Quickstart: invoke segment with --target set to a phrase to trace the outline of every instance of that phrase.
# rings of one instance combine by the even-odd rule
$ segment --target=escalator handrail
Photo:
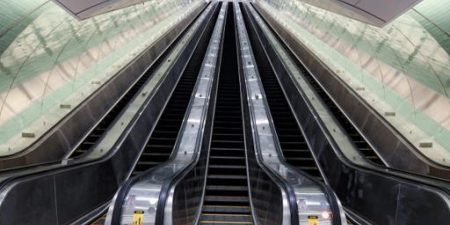
[[[296,223],[300,220],[304,220],[305,218],[299,218],[299,211],[297,203],[302,200],[295,195],[300,192],[303,188],[316,188],[317,194],[323,194],[322,202],[330,205],[330,210],[334,216],[330,219],[335,224],[344,224],[343,210],[336,196],[331,189],[322,184],[318,183],[302,172],[300,172],[292,166],[286,163],[282,157],[281,149],[276,134],[268,105],[260,78],[256,63],[251,47],[249,38],[243,21],[243,17],[238,5],[236,3],[236,11],[239,18],[237,24],[242,26],[239,28],[240,39],[241,59],[244,63],[240,64],[245,68],[249,68],[246,75],[247,89],[247,94],[248,104],[255,142],[256,157],[259,164],[269,170],[277,177],[281,179],[282,183],[289,196],[290,201],[291,223]],[[260,126],[265,119],[269,129],[263,132],[265,126]],[[245,47],[248,55],[242,54]],[[307,198],[305,193],[300,197]],[[258,108],[263,111],[258,113]],[[243,69],[245,74],[247,69]],[[297,183],[292,181],[297,179]],[[246,62],[245,58],[249,59]]]
[[[155,220],[155,224],[162,224],[165,217],[171,215],[165,215],[165,207],[171,190],[174,186],[184,175],[188,173],[193,166],[199,159],[204,127],[207,116],[207,112],[210,107],[209,103],[213,85],[217,72],[217,51],[219,51],[220,40],[218,43],[216,39],[221,37],[220,28],[219,24],[223,19],[224,8],[222,6],[219,17],[213,34],[207,50],[207,56],[204,60],[187,108],[176,143],[169,160],[151,169],[144,172],[140,175],[133,178],[126,182],[117,193],[110,207],[107,219],[105,224],[120,224],[122,219],[125,199],[129,195],[133,188],[142,183],[140,188],[144,187],[152,191],[153,196],[157,196],[157,202],[152,204],[157,209],[149,213]],[[212,12],[217,11],[218,3],[210,5]],[[157,184],[142,184],[151,180],[154,180]],[[206,21],[210,21],[216,13],[211,13],[209,17]],[[188,129],[197,127],[193,135]],[[202,34],[205,35],[207,28],[205,27]],[[166,172],[164,177],[157,177]],[[198,39],[197,44],[198,45],[201,39]],[[167,169],[173,168],[172,172]],[[196,120],[197,124],[193,125]],[[193,149],[185,149],[189,147]]]

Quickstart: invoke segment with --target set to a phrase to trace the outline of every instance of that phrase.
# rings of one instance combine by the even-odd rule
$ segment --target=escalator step
[[[218,205],[204,205],[203,208],[203,212],[206,213],[224,213],[243,214],[250,214],[251,212],[250,207],[248,206],[238,206]]]
[[[213,179],[230,180],[246,180],[246,175],[227,175],[213,174],[209,174],[208,177],[209,179]]]
[[[217,225],[228,224],[253,224],[252,221],[251,215],[231,214],[221,214],[217,213],[217,214],[202,213],[200,221],[200,224],[213,224]]]
[[[157,165],[161,162],[149,161],[139,161],[136,166],[139,167],[139,166],[152,167]]]
[[[221,204],[228,205],[226,204],[236,205],[240,205],[247,206],[249,201],[248,196],[236,196],[216,195],[207,195],[204,200],[206,203],[211,204]]]
[[[230,191],[246,191],[249,189],[245,186],[233,186],[215,185],[208,185],[206,189],[207,190],[221,191],[225,190]]]

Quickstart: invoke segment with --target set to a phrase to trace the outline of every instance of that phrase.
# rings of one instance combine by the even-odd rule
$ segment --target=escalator
[[[294,82],[298,85],[311,87],[317,97],[324,104],[320,104],[320,111],[333,116],[329,119],[338,126],[338,135],[344,137],[346,141],[338,143],[343,149],[348,143],[352,145],[351,151],[345,151],[348,158],[356,157],[358,162],[372,167],[377,166],[381,169],[388,169],[402,173],[407,176],[418,176],[413,179],[425,178],[430,182],[438,181],[447,177],[449,173],[447,169],[427,159],[407,140],[400,134],[396,128],[386,121],[384,117],[373,110],[369,102],[362,100],[357,92],[365,91],[363,87],[357,88],[356,92],[342,80],[326,67],[326,63],[321,63],[314,53],[309,52],[308,48],[291,33],[288,28],[282,26],[263,9],[257,4],[252,5],[268,25],[266,32],[275,32],[274,38],[279,44],[277,48],[286,50],[284,57],[290,57],[292,66],[297,68],[296,75],[301,82]],[[335,130],[329,126],[328,130]],[[359,158],[365,159],[363,163]]]
[[[302,171],[306,172],[318,180],[322,180],[321,174],[307,145],[305,138],[300,130],[287,102],[280,86],[277,81],[274,73],[270,65],[261,48],[254,48],[255,58],[257,65],[264,88],[272,116],[282,151],[285,158],[288,163],[297,167]]]
[[[263,49],[259,48],[255,48],[255,56],[258,63],[258,67],[265,90],[279,139],[285,157],[288,163],[298,166],[302,170],[308,173],[321,181],[320,173],[315,163],[311,153],[292,113],[281,88],[278,82],[267,58],[264,54]],[[313,77],[308,73],[304,72],[305,76],[320,96],[326,105],[346,131],[348,136],[356,148],[370,161],[379,165],[385,165],[372,148],[356,129],[353,125],[326,93]]]
[[[177,133],[183,118],[184,112],[192,91],[200,66],[199,58],[205,54],[206,48],[206,42],[210,37],[212,26],[208,24],[218,14],[217,4],[205,4],[204,10],[186,31],[186,35],[181,36],[181,41],[167,57],[162,57],[164,62],[156,75],[149,78],[154,89],[132,103],[125,114],[118,112],[117,120],[125,116],[129,116],[120,133],[115,133],[120,136],[110,149],[98,160],[87,160],[80,163],[69,163],[63,167],[58,167],[51,170],[46,168],[29,175],[14,177],[6,181],[2,191],[1,212],[8,214],[8,217],[0,217],[0,224],[32,224],[56,224],[56,220],[63,224],[76,223],[85,223],[100,215],[119,187],[132,172],[134,165],[137,173],[167,159],[172,149],[166,148],[164,154],[154,154],[162,157],[153,156],[149,160],[147,154],[149,149],[153,153],[160,153],[155,145],[170,145],[170,142],[162,144],[158,137],[163,136],[167,137],[167,131]],[[21,210],[29,212],[25,217]],[[29,188],[36,190],[31,193]],[[20,194],[23,190],[27,194]],[[57,188],[57,191],[48,187]],[[17,202],[23,203],[20,207]],[[98,222],[103,222],[101,217]]]
[[[241,99],[239,85],[239,78],[236,47],[234,19],[233,14],[233,7],[229,4],[226,22],[225,35],[218,91],[210,150],[209,162],[206,183],[204,201],[199,224],[253,224],[252,219],[248,193],[245,146],[241,105]]]
[[[137,217],[136,212],[141,212],[156,224],[190,224],[194,221],[199,224],[281,224],[285,221],[307,220],[309,224],[319,217],[327,219],[332,207],[334,224],[344,224],[343,211],[338,201],[334,201],[330,209],[313,209],[312,206],[325,206],[327,201],[318,202],[318,196],[340,197],[344,204],[351,219],[347,224],[407,224],[398,222],[406,221],[410,224],[420,224],[432,217],[444,222],[447,203],[439,190],[421,186],[414,182],[394,176],[385,171],[370,170],[353,165],[342,158],[328,134],[322,127],[314,108],[309,108],[300,92],[285,94],[286,81],[290,76],[274,49],[277,43],[263,39],[248,14],[245,21],[253,23],[250,43],[247,39],[239,8],[228,7],[217,89],[211,90],[218,98],[212,97],[209,112],[215,116],[198,116],[199,112],[205,113],[207,109],[198,110],[199,105],[192,104],[185,120],[193,123],[182,125],[184,129],[174,155],[168,162],[127,182],[116,195],[107,219],[112,224],[128,224]],[[158,124],[148,145],[169,149],[170,145],[167,135],[177,129],[170,119],[174,112],[170,110],[171,100],[161,119],[167,117],[165,124]],[[277,167],[282,160],[276,160],[268,149],[276,145],[277,155],[280,147],[285,159],[299,170],[292,169],[298,176],[291,172],[291,166]],[[402,217],[420,212],[419,206],[435,212],[415,218]],[[289,217],[284,208],[286,202],[296,206]],[[413,198],[420,196],[438,206],[425,205]],[[411,191],[403,193],[406,199],[399,199],[396,187]],[[313,192],[313,185],[323,185],[323,192]],[[313,196],[315,201],[299,200],[294,197]],[[206,59],[204,68],[216,66],[216,62],[211,62]],[[267,141],[271,137],[279,139],[280,146]],[[304,177],[302,171],[321,182],[316,182]],[[268,108],[265,102],[262,109],[259,97],[267,98]],[[251,129],[243,129],[245,122],[250,118]],[[272,116],[267,114],[256,117],[263,110],[270,110]],[[254,148],[257,152],[254,157],[245,150]],[[282,198],[284,193],[292,193],[286,201]],[[259,79],[253,78],[255,74],[261,75],[262,91]],[[273,169],[279,176],[274,176],[266,170]],[[270,133],[276,134],[270,136],[266,124],[270,125]],[[197,112],[197,117],[191,117],[191,112]],[[398,202],[407,207],[397,208]],[[254,143],[247,138],[256,133],[253,137]],[[239,83],[241,74],[245,83]],[[293,186],[286,186],[285,179]],[[236,44],[238,33],[240,46]],[[248,50],[249,45],[253,47],[253,52]],[[256,63],[259,71],[253,70]],[[267,149],[258,149],[266,144]],[[384,202],[375,201],[383,197]],[[194,99],[203,97],[196,94]],[[237,11],[236,22],[233,17]],[[298,105],[304,106],[299,110]]]
[[[268,100],[279,137],[284,153],[288,162],[294,165],[306,165],[300,168],[318,179],[320,175],[314,165],[314,162],[299,129],[291,112],[288,104],[279,85],[268,60],[264,55],[263,49],[257,47],[255,53],[257,58],[259,71],[261,72],[261,78],[268,96]],[[331,112],[335,117],[345,131],[351,141],[367,160],[378,165],[386,166],[376,152],[334,102],[311,74],[307,72],[305,68],[297,63],[298,68],[302,70],[302,73]],[[289,50],[290,58],[295,58]]]
[[[201,67],[202,57],[204,56],[207,49],[208,42],[206,41],[212,30],[211,22],[204,33],[209,35],[203,35],[197,47],[194,51],[178,83],[160,117],[156,126],[134,168],[131,175],[132,177],[137,176],[146,171],[168,160],[176,143],[179,131],[181,127],[192,93],[194,87]],[[104,214],[98,218],[93,220],[92,225],[103,225],[107,214]]]
[[[199,15],[206,4],[194,10],[188,15],[185,20],[174,23],[172,28],[163,33],[141,52],[114,74],[106,80],[101,82],[95,81],[91,82],[97,89],[87,96],[85,100],[75,105],[69,104],[70,109],[68,114],[45,132],[36,136],[28,146],[19,145],[11,151],[0,160],[0,170],[8,174],[50,165],[72,163],[93,148],[107,132],[116,119],[124,110],[132,99],[145,83],[154,78],[153,73],[167,55],[187,30],[192,21]]]
[[[289,201],[297,198],[297,192],[307,187],[308,192],[303,199],[308,199],[309,195],[314,195],[314,201],[320,203],[320,208],[300,208],[309,215],[316,214],[322,210],[330,210],[320,188],[316,189],[314,184],[291,172],[290,168],[283,167],[285,178],[272,171],[268,165],[262,162],[258,155],[265,154],[256,145],[260,146],[263,136],[253,137],[250,132],[254,132],[249,123],[243,123],[250,115],[246,106],[251,108],[248,102],[247,92],[241,90],[253,86],[247,83],[248,72],[241,73],[240,69],[249,68],[248,64],[238,60],[251,55],[239,51],[242,46],[242,16],[239,9],[235,5],[227,8],[227,14],[223,16],[224,7],[219,18],[226,19],[224,30],[218,21],[217,29],[223,29],[223,38],[220,56],[212,51],[205,57],[200,79],[202,81],[204,73],[212,73],[217,67],[218,77],[216,87],[210,91],[211,99],[202,87],[198,86],[182,125],[182,130],[174,147],[173,156],[165,163],[137,176],[124,184],[112,202],[106,221],[107,224],[122,224],[139,223],[136,212],[145,215],[149,224],[233,224],[287,224],[292,220],[299,220],[295,201]],[[220,42],[216,31],[210,43],[216,44]],[[302,182],[293,187],[286,177]],[[208,57],[219,57],[220,67],[215,60]],[[205,105],[210,100],[211,106]],[[210,48],[218,50],[217,46]],[[239,37],[237,30],[239,26]],[[272,163],[278,162],[274,159]]]
[[[324,182],[323,178],[311,151],[308,146],[305,138],[301,131],[288,103],[286,98],[269,61],[264,52],[263,48],[255,35],[249,35],[253,48],[255,59],[259,73],[264,89],[275,129],[282,152],[286,162],[294,166],[300,170],[310,175],[310,176],[318,181]],[[359,224],[347,218],[347,225]],[[246,23],[248,23],[248,14],[244,18],[246,19]],[[243,7],[241,2],[241,9]]]
[[[163,162],[168,160],[170,156],[177,139],[178,133],[180,129],[195,83],[201,67],[202,58],[206,52],[208,41],[201,41],[195,50],[183,74],[159,120],[149,140],[132,173],[133,177]],[[208,29],[208,34],[211,32],[212,26],[210,25]],[[209,35],[204,35],[203,38],[204,38]]]
[[[332,139],[321,120],[321,116],[308,101],[316,100],[304,95],[305,90],[301,90],[303,85],[297,87],[295,79],[302,73],[308,74],[304,67],[296,67],[296,63],[288,48],[280,44],[279,37],[268,28],[255,10],[247,3],[246,10],[246,23],[252,24],[251,41],[254,46],[256,60],[268,102],[269,108],[273,117],[274,126],[278,136],[283,154],[288,162],[314,177],[318,178],[318,169],[320,164],[320,171],[327,179],[327,183],[337,194],[346,208],[348,216],[354,221],[347,221],[351,224],[421,224],[430,219],[444,221],[448,216],[448,202],[445,188],[440,188],[438,183],[432,183],[428,186],[421,182],[391,171],[360,167],[350,162],[341,154],[341,150],[336,144],[337,140]],[[369,151],[370,147],[364,139],[358,136],[356,129],[349,128],[351,124],[348,120],[343,126],[347,130],[347,134],[359,150]],[[286,130],[291,131],[298,130],[302,134],[300,142],[291,138]],[[399,187],[415,191],[403,192],[402,199],[398,199],[398,192],[392,190]],[[418,196],[428,195],[426,202],[434,201],[433,205],[417,200]],[[291,151],[294,140],[297,148],[303,151]],[[367,159],[376,162],[376,158],[366,154]],[[345,115],[335,115],[342,123]],[[404,205],[400,212],[397,207],[402,200]],[[333,107],[329,110],[333,112],[341,110],[337,107]],[[427,208],[433,213],[427,214],[421,213]],[[383,199],[374,212],[375,206],[379,199]],[[324,103],[328,104],[335,103],[328,98]],[[402,215],[421,215],[416,217],[402,217]],[[302,169],[305,166],[317,169],[317,170]],[[308,148],[312,154],[303,154]],[[392,202],[393,207],[389,207],[388,202]],[[360,193],[366,193],[363,198]],[[320,95],[327,95],[324,91]],[[307,145],[302,141],[307,140]]]
[[[185,69],[184,70],[176,87],[173,91],[171,96],[160,117],[150,137],[131,174],[131,177],[137,177],[141,174],[166,161],[168,161],[176,144],[186,111],[191,98],[194,87],[202,65],[202,58],[206,52],[208,44],[208,40],[212,32],[213,23],[209,23],[206,28],[197,46],[194,50]],[[106,214],[104,214],[92,220],[91,225],[101,225],[105,223],[106,218]],[[214,14],[213,18],[217,17],[218,10],[216,10]]]
[[[179,131],[181,127],[192,93],[194,87],[201,67],[202,58],[206,52],[208,42],[203,39],[208,38],[213,26],[209,25],[205,33],[209,35],[203,35],[202,38],[189,61],[182,75],[159,119],[152,134],[149,139],[144,150],[138,160],[132,172],[131,176],[134,177],[168,160],[176,143]],[[93,221],[90,225],[100,225],[104,224],[106,217],[106,213],[91,221]]]
[[[359,132],[346,116],[343,113],[338,107],[335,102],[331,99],[325,91],[323,87],[312,77],[310,73],[304,72],[305,77],[318,95],[320,96],[322,100],[329,110],[335,117],[345,131],[347,135],[358,151],[368,160],[378,165],[385,166],[384,162],[381,159],[375,151],[371,146]],[[303,68],[302,66],[298,68]]]
[[[82,156],[90,151],[101,139],[108,129],[113,123],[120,114],[126,107],[140,89],[144,86],[156,69],[160,66],[167,56],[172,50],[180,38],[183,36],[184,32],[176,38],[158,58],[152,65],[134,84],[121,98],[112,108],[91,131],[81,142],[78,146],[72,153],[69,157],[73,159],[82,157]]]
[[[252,43],[255,58],[268,103],[283,155],[287,162],[292,165],[307,173],[317,180],[323,181],[323,179],[319,169],[300,129],[282,90],[277,80],[273,70],[266,56],[255,35],[250,35],[250,39]]]
[[[304,76],[313,88],[316,93],[321,97],[321,99],[343,128],[353,144],[366,159],[378,165],[384,166],[384,163],[375,151],[350,121],[344,114],[334,101],[330,98],[323,88],[311,74],[307,72],[305,68],[299,64],[297,64],[298,68],[302,70]],[[274,74],[270,77],[276,81]],[[291,53],[290,57],[293,57],[292,52],[288,51],[290,53]],[[295,62],[299,63],[298,61]]]
[[[334,116],[344,130],[351,141],[359,152],[369,161],[376,164],[381,166],[385,166],[384,162],[381,159],[372,147],[344,114],[334,101],[330,98],[323,88],[315,79],[311,74],[306,71],[304,67],[297,64],[298,68],[302,70],[304,76],[313,88],[316,93],[321,97],[321,99],[328,109]],[[293,57],[292,52],[289,51],[291,57]],[[298,61],[295,62],[299,63]]]

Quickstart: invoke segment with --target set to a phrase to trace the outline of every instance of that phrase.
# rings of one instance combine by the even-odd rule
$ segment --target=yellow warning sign
[[[144,211],[142,210],[136,210],[135,212],[134,210],[132,221],[132,225],[143,225],[144,215]]]
[[[308,216],[308,225],[319,225],[319,217],[317,216]]]

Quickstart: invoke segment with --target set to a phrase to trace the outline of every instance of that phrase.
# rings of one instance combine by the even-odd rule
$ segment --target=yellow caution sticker
[[[142,210],[136,210],[135,212],[134,210],[132,221],[132,225],[143,225],[144,215],[144,211]]]
[[[317,216],[308,216],[308,225],[319,225],[319,217]]]

